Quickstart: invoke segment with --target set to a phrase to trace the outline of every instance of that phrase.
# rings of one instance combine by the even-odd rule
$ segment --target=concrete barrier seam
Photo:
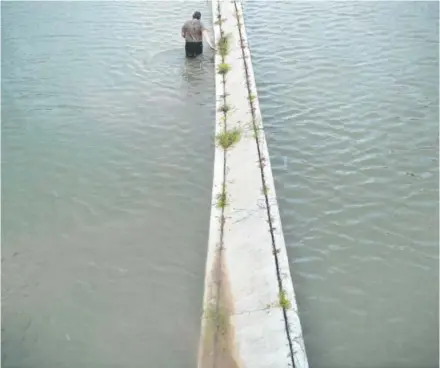
[[[262,124],[250,55],[246,40],[245,30],[236,0],[212,0],[214,38],[218,51],[215,56],[216,108],[214,171],[211,214],[203,302],[203,310],[198,363],[199,368],[260,368],[284,367],[308,368],[308,363],[303,349],[302,333],[296,309],[296,304],[281,226],[275,226],[279,221],[278,206]],[[298,352],[299,363],[295,364],[294,351]]]
[[[271,207],[269,201],[264,170],[265,162],[266,158],[262,156],[261,147],[260,136],[256,130],[262,130],[256,119],[256,108],[254,102],[257,95],[252,93],[253,88],[256,92],[256,86],[252,86],[250,81],[249,68],[250,51],[248,46],[244,39],[244,21],[239,9],[241,9],[241,5],[237,1],[233,0],[234,3],[241,44],[243,62],[245,70],[248,94],[248,98],[252,117],[252,121],[260,164],[261,177],[263,185],[262,189],[265,199],[269,226],[271,235],[273,252],[279,289],[279,304],[283,311],[286,335],[288,339],[292,366],[295,368],[295,352],[293,346],[287,310],[291,307],[291,302],[287,299],[286,292],[283,286],[283,279],[280,268],[278,256],[280,249],[277,247],[274,234],[274,230],[275,230],[271,213]],[[248,54],[244,51],[247,50]]]
[[[223,260],[222,254],[224,246],[224,225],[225,221],[224,214],[224,205],[221,209],[220,230],[220,240],[218,252],[218,264],[216,265],[217,285],[215,307],[215,315],[216,331],[214,335],[213,362],[213,368],[217,368],[217,362],[218,360],[217,355],[218,351],[217,347],[218,343],[220,327],[220,321],[219,317],[220,313],[220,303],[219,296],[221,292],[222,283],[221,272]],[[226,73],[222,73],[223,97],[222,95],[223,103],[222,107],[223,117],[223,133],[225,134],[227,130],[227,117],[228,109],[226,109],[227,104],[226,97]],[[226,150],[223,148],[223,170],[222,197],[226,196],[225,189],[226,191]],[[220,40],[223,36],[223,31],[221,22],[219,22],[218,27],[220,30]],[[217,12],[218,10],[218,20],[221,20],[221,12],[220,5],[218,2]],[[222,55],[222,63],[225,64],[225,55]]]

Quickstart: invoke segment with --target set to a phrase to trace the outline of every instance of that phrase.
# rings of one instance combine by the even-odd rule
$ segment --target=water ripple
[[[438,18],[438,4],[434,2],[271,2],[264,6],[261,1],[247,0],[245,4],[245,17],[282,218],[311,367],[438,367],[438,216]],[[270,6],[270,17],[261,12]],[[412,334],[406,333],[410,320]]]
[[[2,365],[6,367],[56,367],[158,366],[194,367],[196,356],[209,215],[213,157],[212,134],[214,115],[214,67],[209,50],[201,60],[185,61],[179,26],[197,8],[202,11],[206,24],[210,24],[210,4],[202,0],[190,2],[161,2],[152,7],[148,3],[82,2],[13,2],[2,5],[2,180],[2,266],[6,281],[2,285],[3,301]]]

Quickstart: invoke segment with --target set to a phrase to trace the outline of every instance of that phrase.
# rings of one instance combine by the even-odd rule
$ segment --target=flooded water
[[[211,196],[214,120],[214,74],[212,56],[208,50],[202,60],[185,61],[179,25],[196,9],[201,10],[206,24],[211,24],[209,1],[147,2],[2,2],[2,366],[11,368],[130,367],[195,367]],[[311,368],[339,368],[438,367],[438,2],[306,2],[247,0],[245,15],[290,260]]]
[[[285,234],[310,363],[313,368],[339,368],[438,367],[438,290],[438,122],[439,118],[438,69],[438,2],[310,2],[247,0],[245,4],[245,18]]]
[[[214,119],[214,70],[212,56],[208,49],[204,59],[185,61],[179,27],[196,10],[200,10],[206,23],[211,25],[210,4],[205,1],[111,2],[2,2],[2,332],[2,367],[26,368],[117,367],[195,367],[211,198]]]

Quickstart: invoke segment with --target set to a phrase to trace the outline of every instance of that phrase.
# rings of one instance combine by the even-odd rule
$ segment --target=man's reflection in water
[[[214,99],[215,91],[215,53],[208,49],[205,53],[194,58],[186,58],[185,53],[182,48],[167,50],[157,53],[145,61],[144,67],[150,83],[156,84],[162,88],[173,90],[174,93],[180,93],[182,100],[192,96],[203,94],[211,94]]]
[[[195,58],[185,58],[184,63],[182,62],[181,75],[186,82],[190,83],[197,82],[201,81],[207,83],[211,82],[209,76],[213,76],[214,62],[214,55],[203,54]]]
[[[190,58],[186,58],[181,67],[181,90],[189,97],[196,95],[204,94],[204,95],[208,94],[212,96],[212,99],[215,99],[215,72],[214,53],[207,52],[204,54],[192,59]],[[206,99],[202,99],[200,100],[206,101]]]

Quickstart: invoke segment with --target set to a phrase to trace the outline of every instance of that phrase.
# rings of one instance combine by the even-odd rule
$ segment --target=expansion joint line
[[[248,62],[245,52],[246,45],[244,43],[242,27],[243,27],[243,21],[240,17],[237,1],[233,0],[234,3],[239,33],[246,79],[248,94],[248,98],[250,106],[252,118],[252,121],[254,132],[258,131],[256,119],[254,102],[252,96]],[[270,231],[272,243],[273,252],[275,260],[276,271],[278,283],[279,291],[280,294],[284,292],[277,251],[275,242],[274,231],[267,192],[264,193],[264,194]],[[286,307],[282,306],[285,328],[286,333],[289,345],[291,362],[292,362],[292,367],[295,368],[292,340],[290,335],[290,331]],[[266,180],[262,163],[263,158],[262,156],[259,138],[258,134],[255,134],[255,138],[256,142],[260,165],[261,181],[262,179],[263,188],[266,188]]]
[[[218,251],[218,261],[216,264],[216,298],[215,302],[216,330],[214,336],[213,366],[213,368],[217,368],[219,335],[220,331],[220,302],[222,282],[222,273],[223,259],[222,255],[224,247],[224,235],[225,213],[225,206],[222,206],[220,220],[220,235]],[[226,160],[227,156],[225,147],[223,150],[223,175],[222,190],[221,194],[223,198],[226,198]],[[212,0],[217,2],[217,15],[221,39],[224,35],[224,33],[221,22],[221,8],[219,0]],[[222,80],[223,92],[222,96],[223,102],[223,106],[226,106],[226,74],[222,74]],[[227,129],[227,111],[223,111],[223,132],[226,133]],[[222,55],[222,63],[225,63],[225,55]]]

